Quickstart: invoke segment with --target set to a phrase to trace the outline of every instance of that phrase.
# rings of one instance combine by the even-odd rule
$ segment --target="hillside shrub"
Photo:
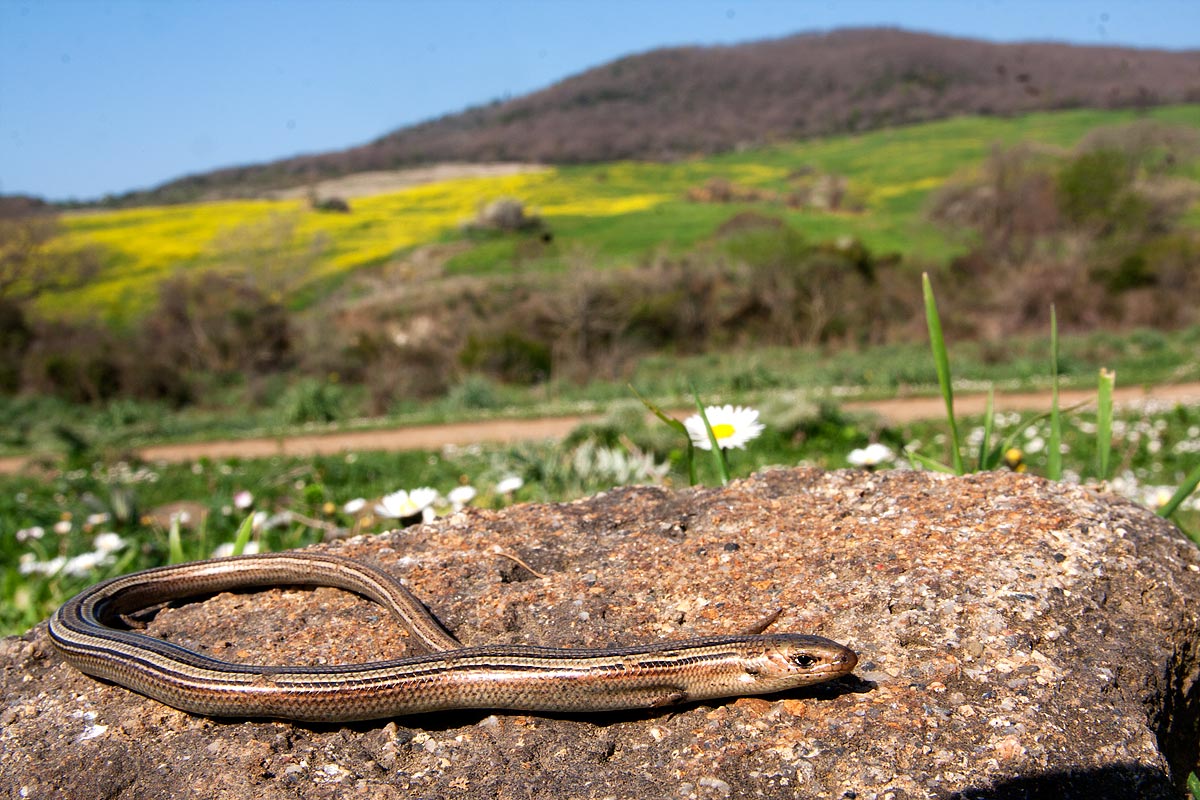
[[[1137,201],[1131,191],[1134,174],[1133,164],[1122,154],[1114,150],[1101,149],[1082,153],[1063,166],[1057,177],[1058,205],[1066,219],[1077,226],[1095,226],[1106,230],[1119,223],[1118,212],[1127,212],[1130,204]]]
[[[33,333],[20,304],[0,298],[0,393],[11,394],[19,389],[21,382],[21,365],[25,355],[33,339]]]
[[[464,230],[471,232],[484,232],[489,231],[505,233],[544,231],[544,223],[540,216],[528,213],[523,202],[514,198],[501,198],[490,202],[480,204],[475,217],[463,225]]]
[[[189,369],[218,374],[245,374],[276,371],[289,366],[292,355],[292,330],[287,310],[279,303],[267,297],[244,279],[214,272],[206,272],[195,276],[180,275],[162,283],[158,305],[142,323],[142,332],[153,344],[153,349],[168,361]]]
[[[74,403],[96,404],[118,396],[122,388],[122,350],[114,334],[106,327],[97,323],[42,322],[37,325],[33,341],[25,353],[21,381],[23,388],[36,393],[56,396]]]
[[[1183,326],[1195,321],[1200,300],[1200,281],[1193,277],[1200,267],[1200,238],[1179,224],[1182,215],[1200,194],[1200,187],[1179,170],[1199,152],[1194,131],[1176,131],[1170,126],[1133,125],[1095,131],[1068,157],[1025,147],[996,148],[979,173],[953,181],[933,196],[928,212],[931,219],[974,236],[969,252],[955,260],[944,284],[956,310],[943,322],[963,334],[994,338],[1048,324],[1046,308],[1055,303],[1065,331],[1108,326]]]
[[[288,425],[301,425],[311,423],[330,423],[344,418],[347,400],[345,388],[338,384],[327,380],[305,377],[286,388],[279,402],[278,407],[281,422]]]
[[[506,382],[522,385],[532,385],[546,381],[551,375],[553,363],[551,347],[548,343],[524,334],[514,327],[490,334],[482,333],[471,334],[467,339],[458,357],[464,367],[490,375]]]

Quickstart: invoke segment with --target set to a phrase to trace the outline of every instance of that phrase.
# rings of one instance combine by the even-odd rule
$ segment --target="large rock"
[[[188,715],[77,673],[52,651],[43,626],[3,643],[4,696],[0,783],[10,797],[127,798],[220,797],[724,798],[1174,798],[1197,753],[1197,599],[1200,595],[1200,553],[1169,524],[1122,500],[1028,477],[992,473],[959,479],[922,473],[771,471],[717,490],[620,489],[577,503],[463,513],[429,526],[330,546],[329,550],[377,563],[401,576],[465,642],[599,645],[742,631],[781,608],[774,630],[817,633],[848,644],[861,654],[856,677],[780,696],[713,702],[664,710],[588,716],[463,712],[340,726],[207,719]],[[228,659],[280,663],[327,663],[384,658],[403,652],[405,632],[368,602],[334,589],[227,594],[157,613],[149,631]]]

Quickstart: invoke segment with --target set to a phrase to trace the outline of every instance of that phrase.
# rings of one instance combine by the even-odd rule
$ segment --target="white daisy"
[[[415,516],[434,503],[438,496],[438,491],[427,486],[410,491],[402,490],[383,496],[375,508],[376,513],[385,517],[400,519]]]
[[[42,539],[45,532],[43,526],[34,526],[18,530],[15,535],[18,542],[22,542],[33,539]]]
[[[102,554],[110,554],[125,547],[127,542],[117,533],[110,531],[101,533],[94,538],[93,542],[95,550]]]
[[[848,462],[854,466],[872,469],[883,463],[890,462],[894,459],[894,455],[890,448],[880,443],[873,443],[864,448],[852,450],[847,457]]]
[[[366,507],[367,503],[366,499],[361,497],[357,497],[345,503],[342,510],[349,515],[356,515]]]
[[[524,485],[523,479],[518,476],[509,476],[500,480],[497,484],[495,490],[498,494],[507,495],[517,491]]]
[[[62,568],[64,574],[74,577],[85,577],[98,568],[108,563],[108,556],[102,553],[93,551],[80,554],[67,559]]]
[[[469,485],[460,485],[451,490],[447,495],[447,499],[455,511],[460,510],[472,501],[477,496],[477,490],[473,487]]]
[[[755,409],[739,406],[726,405],[705,407],[705,413],[720,449],[743,448],[747,442],[755,438],[761,434],[765,426],[757,420],[759,412]],[[706,450],[711,450],[711,445],[701,416],[697,414],[686,419],[684,423],[692,442],[696,447]]]

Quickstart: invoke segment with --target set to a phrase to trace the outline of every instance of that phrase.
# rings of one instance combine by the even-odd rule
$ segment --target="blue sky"
[[[191,172],[346,147],[370,140],[396,128],[499,98],[523,94],[620,56],[668,45],[730,43],[847,26],[886,25],[1000,41],[1043,40],[1188,49],[1200,47],[1200,3],[1193,0],[1094,1],[1058,0],[927,0],[923,2],[810,0],[515,0],[511,2],[459,0],[0,0],[0,193],[30,193],[53,199],[88,199],[157,184]]]

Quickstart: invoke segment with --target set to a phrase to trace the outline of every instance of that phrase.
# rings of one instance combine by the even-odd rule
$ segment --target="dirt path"
[[[436,449],[452,444],[501,443],[562,438],[581,423],[598,417],[565,416],[526,420],[505,420],[408,427],[376,430],[156,445],[141,448],[140,454],[145,460],[175,462],[193,460],[203,457],[217,459],[233,457],[250,458],[279,455],[302,456],[337,453],[346,451]],[[895,424],[944,417],[944,405],[940,396],[845,402],[842,407],[848,411],[876,413],[886,421]],[[1148,387],[1122,387],[1115,390],[1114,401],[1123,406],[1150,400],[1170,404],[1200,404],[1200,383]],[[997,410],[1028,410],[1049,409],[1049,392],[998,395],[995,404]],[[955,399],[956,416],[982,413],[986,406],[986,395],[963,395]],[[1061,392],[1060,403],[1064,407],[1095,399],[1095,390],[1067,390]],[[26,461],[25,457],[0,457],[0,473],[18,472]]]

